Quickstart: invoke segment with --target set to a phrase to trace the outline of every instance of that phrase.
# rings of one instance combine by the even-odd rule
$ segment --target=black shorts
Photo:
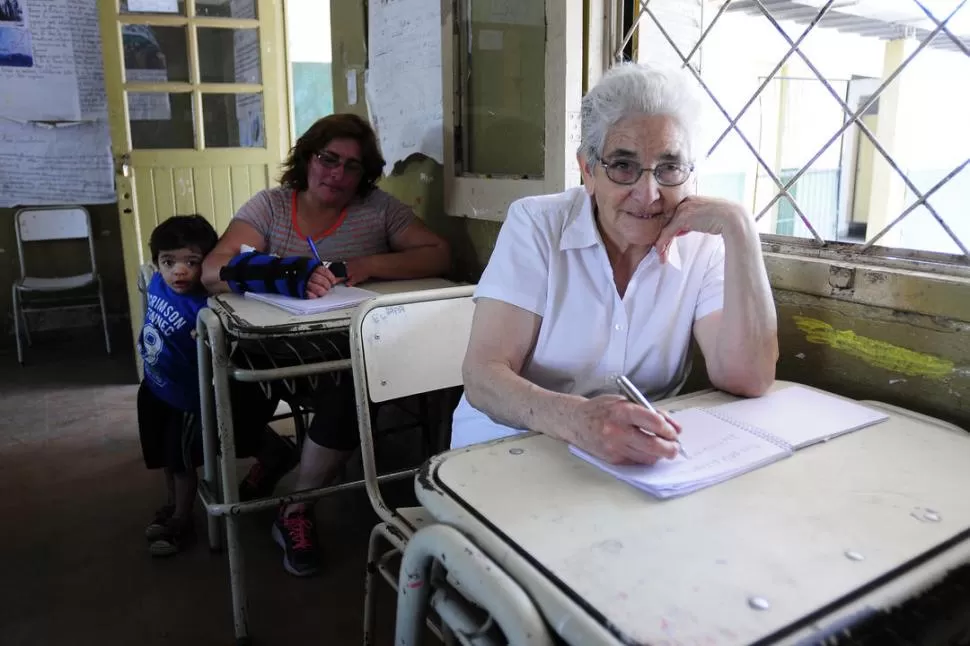
[[[202,444],[201,421],[197,413],[179,410],[157,397],[143,381],[140,386],[137,398],[138,425],[144,461],[148,469],[164,468],[176,473],[180,473],[202,464]]]
[[[139,432],[146,467],[150,469],[166,468],[176,473],[184,471],[189,464],[193,468],[203,465],[201,419],[197,413],[182,411],[159,399],[143,381],[137,397]],[[249,457],[259,455],[264,445],[268,432],[266,425],[275,411],[276,402],[266,398],[257,384],[230,381],[230,393],[237,457]]]

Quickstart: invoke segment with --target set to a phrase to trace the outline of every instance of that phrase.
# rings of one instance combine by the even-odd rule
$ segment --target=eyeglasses
[[[350,159],[343,161],[340,156],[328,151],[314,152],[314,156],[325,169],[332,170],[337,168],[342,165],[346,173],[355,174],[361,174],[363,171],[363,166],[358,160]]]
[[[604,167],[607,177],[616,184],[625,185],[632,185],[638,182],[644,172],[651,172],[657,183],[662,186],[669,187],[679,186],[686,182],[693,170],[693,165],[671,162],[664,162],[653,168],[647,168],[634,161],[626,160],[605,161],[601,159],[599,164]]]

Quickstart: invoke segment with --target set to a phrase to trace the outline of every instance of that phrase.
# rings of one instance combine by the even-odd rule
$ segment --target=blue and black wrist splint
[[[226,281],[232,291],[241,294],[248,291],[260,293],[275,293],[300,298],[305,296],[307,283],[312,273],[322,263],[314,258],[296,256],[283,258],[256,251],[249,251],[235,256],[220,271],[220,279]]]

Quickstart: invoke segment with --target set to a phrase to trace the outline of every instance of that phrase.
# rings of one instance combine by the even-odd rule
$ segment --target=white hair
[[[591,163],[595,163],[602,155],[609,129],[626,117],[639,114],[669,116],[677,122],[684,134],[688,149],[686,153],[690,161],[695,161],[701,128],[702,104],[698,86],[687,70],[680,68],[669,68],[633,63],[621,63],[610,69],[582,99],[581,114],[581,143],[579,151]]]

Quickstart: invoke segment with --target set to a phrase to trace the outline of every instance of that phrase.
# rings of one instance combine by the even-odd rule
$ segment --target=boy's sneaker
[[[311,510],[304,508],[284,516],[285,507],[281,507],[272,529],[272,535],[275,541],[284,551],[283,565],[285,570],[295,576],[309,576],[318,573],[320,568],[320,559],[316,542],[314,522]]]
[[[157,510],[152,521],[145,529],[145,536],[148,541],[154,541],[161,537],[167,529],[167,524],[174,513],[174,505],[165,505]]]
[[[196,536],[193,524],[191,520],[183,522],[175,522],[170,519],[162,534],[149,545],[149,552],[154,557],[166,557],[174,555],[188,547],[195,542]]]

